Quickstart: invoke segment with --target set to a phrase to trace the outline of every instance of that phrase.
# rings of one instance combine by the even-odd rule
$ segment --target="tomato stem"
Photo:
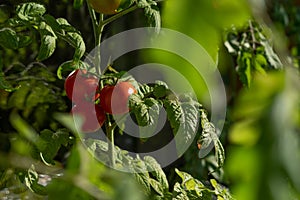
[[[110,17],[104,20],[103,23],[104,26],[123,16],[137,9],[139,7],[136,5],[134,5],[130,7]]]
[[[111,124],[110,120],[108,123],[108,129],[107,127],[108,133],[107,132],[108,152],[109,154],[111,167],[114,168],[115,166],[115,162],[114,145],[114,130],[116,126],[112,125]]]
[[[95,42],[96,54],[94,60],[94,66],[97,74],[101,77],[101,57],[100,46],[102,37],[102,33],[105,26],[110,23],[126,14],[131,12],[137,9],[138,7],[139,6],[135,5],[131,7],[106,19],[104,19],[104,14],[100,14],[99,19],[99,21],[97,21],[97,17],[95,12],[91,7],[88,2],[87,2],[89,13],[92,23]],[[114,131],[116,127],[117,123],[116,122],[112,124],[109,116],[107,113],[107,118],[105,124],[106,129],[107,133],[108,151],[109,157],[110,157],[111,167],[113,168],[115,167],[115,163],[114,142]],[[103,84],[100,80],[101,88],[103,88]]]

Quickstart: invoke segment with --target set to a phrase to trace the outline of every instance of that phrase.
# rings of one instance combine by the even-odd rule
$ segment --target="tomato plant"
[[[66,79],[64,85],[67,96],[67,97],[75,103],[79,103],[83,101],[92,101],[96,99],[100,95],[97,93],[98,85],[98,78],[93,75],[85,70],[82,70],[78,69],[71,72]]]
[[[81,117],[82,123],[80,129],[83,133],[90,132],[94,132],[101,128],[101,127],[104,123],[106,119],[106,116],[103,109],[102,108],[99,104],[95,104],[88,102],[82,102],[78,104],[76,104],[74,105],[71,111],[72,115],[77,115]]]
[[[276,0],[272,3],[241,0],[204,1],[116,0],[85,0],[62,1],[58,4],[53,1],[16,1],[2,0],[0,7],[0,199],[129,199],[135,200],[158,199],[201,199],[208,200],[217,199],[232,200],[231,192],[238,199],[300,199],[300,183],[298,174],[300,162],[297,152],[300,152],[299,137],[300,124],[299,109],[300,100],[299,57],[300,39],[299,35],[300,11],[298,0]],[[159,69],[159,76],[140,73],[130,75],[131,67],[154,61],[172,67],[185,77],[195,91],[195,96],[176,78],[175,74]],[[218,101],[227,105],[226,119],[214,120],[215,110],[213,95],[209,90],[211,83],[209,70],[221,75],[222,79],[212,83],[224,85],[228,99]],[[152,35],[148,28],[137,28],[146,32],[118,42],[106,43],[106,39],[115,39],[123,33],[132,33],[132,28],[141,27],[147,24],[156,28]],[[119,57],[115,57],[128,47],[135,47],[137,42],[150,42],[155,49],[136,49]],[[168,152],[152,157],[147,152],[160,152],[167,143],[172,145]],[[178,160],[164,168],[160,164],[173,157]],[[202,51],[191,45],[185,46],[190,40],[203,46]],[[200,153],[208,147],[215,147],[206,157]],[[180,37],[169,34],[172,29],[188,40],[182,41]],[[200,68],[209,66],[207,72],[199,74]],[[218,130],[219,124],[225,123],[224,130]],[[127,134],[127,128],[135,130],[134,134]],[[151,83],[144,83],[145,79],[154,78]],[[181,151],[185,145],[189,148],[182,153]],[[120,169],[131,173],[115,172]],[[160,127],[160,123],[164,117],[165,123]],[[211,104],[211,110],[204,109]],[[182,93],[175,93],[178,88]]]
[[[100,92],[100,103],[104,110],[106,112],[110,114],[123,114],[128,112],[129,111],[128,102],[130,95],[138,93],[135,87],[129,82],[120,82],[113,86],[111,85],[106,85]]]

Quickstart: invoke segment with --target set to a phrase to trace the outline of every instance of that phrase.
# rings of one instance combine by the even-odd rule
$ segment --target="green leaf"
[[[73,40],[76,46],[75,51],[73,58],[75,60],[80,60],[81,58],[84,54],[86,49],[84,41],[81,35],[77,33],[69,33],[70,36]]]
[[[171,126],[172,127],[176,142],[176,147],[179,154],[183,153],[184,147],[191,141],[193,137],[196,133],[198,129],[199,117],[199,108],[197,104],[193,104],[190,102],[180,102],[176,99],[165,99],[167,100],[163,100],[164,107],[166,108],[167,116]]]
[[[264,75],[266,75],[266,73],[265,69],[267,69],[268,64],[266,59],[263,55],[259,54],[255,55],[255,57],[254,66],[255,70]]]
[[[24,121],[16,111],[15,111],[11,113],[9,117],[10,117],[10,122],[12,125],[18,132],[21,136],[25,138],[29,141],[35,145],[38,140],[38,135],[35,130]]]
[[[166,86],[162,85],[156,85],[153,90],[153,93],[156,98],[160,98],[164,97],[168,94],[167,91],[168,93],[168,88]]]
[[[225,158],[225,152],[222,144],[219,139],[217,134],[213,133],[212,134],[212,139],[214,143],[215,153],[215,158],[216,156],[218,166],[221,167],[223,166]]]
[[[13,49],[17,49],[18,47],[19,38],[18,37],[15,31],[10,28],[4,28],[0,29],[0,45],[4,47],[5,48]]]
[[[202,182],[197,179],[194,178],[189,174],[185,172],[179,171],[179,170],[175,168],[175,172],[180,176],[182,180],[181,187],[176,183],[174,187],[174,191],[178,193],[184,194],[184,196],[188,196],[188,199],[211,199],[211,193],[213,193],[213,191],[206,187]],[[176,185],[176,189],[175,187]]]
[[[240,74],[240,79],[245,86],[249,87],[251,86],[252,76],[251,71],[252,73],[251,67],[252,69],[252,60],[250,59],[253,59],[251,53],[246,52],[242,52],[242,54],[237,58],[238,62],[238,66],[237,69],[239,76]]]
[[[66,37],[70,44],[75,48],[75,52],[73,58],[74,61],[77,61],[81,59],[81,58],[84,54],[86,49],[84,41],[80,33],[75,28],[70,25],[66,19],[62,18],[58,18],[56,21],[59,23],[60,27],[60,28],[66,32],[62,37]]]
[[[134,2],[135,4],[135,0],[121,0],[120,6],[119,6],[117,10],[119,11],[117,12],[119,12],[125,9],[130,7]]]
[[[35,17],[41,16],[45,14],[46,10],[44,6],[40,4],[31,2],[29,3],[25,3],[18,6],[17,6],[16,10],[17,16],[21,19],[26,21],[30,21],[35,19]]]
[[[146,166],[149,171],[157,181],[160,186],[160,188],[161,194],[162,194],[167,191],[168,191],[169,187],[168,181],[165,174],[162,169],[161,167],[154,158],[149,156],[145,156],[144,159]],[[151,182],[150,184],[152,185]]]
[[[151,189],[149,179],[150,181],[150,177],[148,171],[147,173],[147,168],[144,162],[139,158],[136,158],[132,163],[130,167],[131,168],[131,172],[135,173],[134,174],[135,179],[137,180],[139,184],[141,184],[144,191],[147,195],[150,195],[151,193]]]
[[[187,194],[187,193],[181,186],[177,181],[174,186],[173,198],[171,199],[176,200],[190,200]]]
[[[63,31],[60,26],[60,25],[52,15],[46,14],[43,17],[44,21],[53,29],[53,31],[61,33],[63,33]]]
[[[131,95],[131,97],[129,101],[129,106],[130,110],[134,113],[136,119],[139,126],[140,132],[140,138],[147,138],[153,135],[154,132],[158,123],[161,104],[156,100],[153,98],[147,98],[142,100],[140,96],[137,94],[133,95]]]
[[[218,134],[216,129],[212,123],[208,121],[207,115],[205,111],[201,111],[201,116],[200,114],[202,128],[202,132],[198,142],[201,146],[201,148],[206,148],[212,142],[210,141],[214,142],[215,152],[215,157],[217,161],[218,166],[221,167],[223,166],[225,158],[225,152],[223,147],[221,143],[218,138]]]
[[[217,196],[218,200],[220,199],[221,200],[232,200],[234,199],[231,195],[227,188],[226,188],[218,183],[215,179],[210,179],[210,182],[212,186],[213,186],[215,190],[214,191]]]
[[[174,99],[175,100],[167,99],[165,100],[163,100],[164,107],[166,108],[167,115],[170,122],[171,127],[172,127],[174,135],[176,134],[179,128],[179,127],[183,122],[183,116],[182,118],[183,113],[182,109],[178,100]]]
[[[276,53],[275,53],[273,49],[269,44],[268,42],[264,41],[262,43],[263,47],[264,46],[267,59],[271,66],[275,69],[282,69],[283,67],[283,65],[280,60]]]
[[[52,88],[50,88],[42,84],[32,85],[30,86],[32,87],[26,98],[25,105],[25,107],[30,108],[32,108],[39,105],[39,104],[46,103],[54,103],[55,101],[51,94],[53,93]]]
[[[63,74],[68,73],[69,75],[70,71],[72,71],[76,69],[88,69],[88,67],[87,63],[84,62],[80,60],[76,61],[73,60],[67,61],[63,63],[58,67],[57,72],[57,76],[59,79],[63,79]]]
[[[151,191],[150,184],[149,179],[150,181],[150,178],[148,174],[149,173],[138,173],[136,172],[133,174],[138,183],[142,186],[142,188],[146,195],[150,195]]]
[[[6,5],[0,5],[0,23],[4,23],[5,21],[9,19],[10,15],[10,7]]]
[[[4,74],[0,71],[0,89],[4,89],[6,91],[11,92],[18,89],[19,87],[20,86],[16,87],[13,87],[5,78]]]
[[[66,146],[69,140],[68,141],[69,136],[69,132],[65,129],[59,129],[58,131],[54,132],[50,130],[46,129],[42,131],[41,130],[40,136],[36,145],[41,157],[42,161],[46,164],[54,164],[54,158],[57,154],[58,151],[62,145]]]
[[[55,199],[60,200],[64,198],[65,199],[74,199],[87,200],[95,199],[95,197],[88,193],[88,191],[83,188],[78,187],[75,181],[76,180],[70,180],[58,179],[56,178],[51,181],[49,185],[47,185],[48,198],[51,199]],[[66,198],[66,194],[67,194],[67,198]],[[90,185],[87,186],[91,187]]]
[[[80,160],[81,162],[80,158],[80,154],[78,149],[75,144],[70,152],[70,156],[69,156],[67,161],[66,168],[69,172],[74,173],[74,174],[79,173],[80,169],[80,164],[81,166]]]
[[[39,178],[38,174],[35,170],[34,166],[33,164],[29,170],[28,168],[27,174],[25,176],[25,183],[28,188],[33,192],[40,195],[46,195],[47,193],[45,186],[39,184],[38,182]]]
[[[29,36],[23,35],[19,35],[18,38],[19,42],[18,43],[18,48],[22,48],[27,46],[32,43],[32,38]]]
[[[48,58],[54,53],[56,46],[56,36],[51,27],[44,22],[41,22],[39,29],[39,30],[41,37],[41,43],[39,52],[37,58],[38,61],[40,61],[44,60]]]
[[[29,84],[25,82],[21,82],[18,90],[14,91],[13,94],[9,97],[8,102],[8,108],[13,108],[24,109],[25,104],[27,96],[29,93],[31,89],[30,84]]]
[[[153,87],[146,85],[148,84],[142,84],[144,85],[139,85],[138,89],[138,93],[141,97],[142,98],[146,97],[144,96],[149,96],[153,91]]]
[[[152,0],[139,0],[137,3],[138,7],[144,9],[145,16],[146,16],[150,25],[151,26],[156,28],[156,29],[157,34],[160,30],[161,26],[161,19],[159,9],[158,9],[156,1]]]

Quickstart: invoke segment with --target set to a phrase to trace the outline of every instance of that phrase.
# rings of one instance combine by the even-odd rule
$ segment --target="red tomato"
[[[82,101],[91,101],[95,100],[98,96],[98,94],[96,94],[96,92],[98,88],[98,78],[93,75],[89,73],[85,70],[81,70],[77,69],[70,73],[68,77],[66,78],[64,86],[65,87],[66,93],[69,99],[76,103],[78,103]]]
[[[116,86],[106,85],[100,92],[100,104],[104,111],[111,114],[123,114],[128,112],[129,111],[128,104],[129,95],[137,93],[137,91],[134,87],[130,82],[121,82],[114,85]]]
[[[80,131],[84,133],[93,132],[94,132],[101,128],[101,127],[104,123],[106,119],[106,116],[104,111],[99,104],[94,104],[90,102],[85,102],[73,106],[71,113],[73,116],[76,115],[80,116],[83,121],[82,120],[82,124],[80,128]],[[76,120],[75,123],[78,123]]]

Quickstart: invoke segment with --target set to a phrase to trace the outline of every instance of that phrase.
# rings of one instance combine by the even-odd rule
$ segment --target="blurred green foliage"
[[[237,199],[298,199],[300,192],[298,171],[300,164],[299,144],[300,139],[299,134],[299,119],[300,81],[299,76],[295,75],[295,69],[284,72],[271,73],[266,76],[259,76],[251,88],[242,92],[236,103],[232,117],[235,122],[229,132],[229,141],[232,145],[228,148],[227,155],[227,160],[225,173],[227,172],[232,182],[232,191],[236,196]]]

